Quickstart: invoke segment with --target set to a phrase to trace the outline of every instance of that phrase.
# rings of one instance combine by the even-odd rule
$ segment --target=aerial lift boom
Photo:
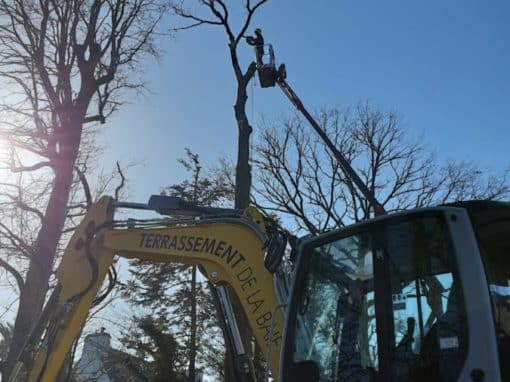
[[[306,108],[301,100],[286,80],[287,75],[285,64],[281,64],[277,70],[276,67],[273,48],[270,44],[266,44],[264,48],[267,52],[267,62],[257,67],[258,74],[260,82],[262,88],[273,87],[277,84],[290,101],[296,108],[303,115],[320,137],[337,160],[349,180],[353,182],[364,198],[369,202],[373,209],[375,216],[380,216],[386,213],[384,208],[381,203],[377,200],[373,190],[369,190],[365,183],[361,179],[357,173],[349,162],[338,149],[320,126]]]
[[[350,180],[354,183],[363,196],[369,202],[373,209],[375,216],[380,216],[386,213],[381,203],[377,200],[373,190],[369,190],[365,183],[361,179],[349,162],[338,149],[320,126],[308,111],[300,99],[291,87],[286,80],[286,71],[285,66],[283,63],[276,73],[276,82],[281,89],[298,111],[300,111],[321,138],[328,148],[333,154],[339,163],[342,169]]]

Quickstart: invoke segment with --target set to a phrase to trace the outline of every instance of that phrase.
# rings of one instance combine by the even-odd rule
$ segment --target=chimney
[[[87,349],[89,351],[103,353],[101,354],[108,352],[110,349],[110,344],[111,338],[110,334],[106,331],[104,327],[102,327],[100,332],[94,333],[86,336],[84,343],[84,353]]]
[[[108,355],[110,348],[111,350],[110,343],[111,337],[102,327],[101,331],[96,333],[91,334],[85,337],[82,355],[76,366],[76,374],[80,376],[79,380],[90,381],[102,380],[105,379],[101,377],[104,373],[104,364],[103,359]]]

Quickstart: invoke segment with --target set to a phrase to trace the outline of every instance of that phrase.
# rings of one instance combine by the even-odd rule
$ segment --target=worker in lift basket
[[[255,47],[256,55],[257,67],[262,67],[263,63],[262,59],[264,54],[264,40],[261,29],[257,28],[254,32],[256,37],[250,36],[245,37],[248,44],[253,46]]]

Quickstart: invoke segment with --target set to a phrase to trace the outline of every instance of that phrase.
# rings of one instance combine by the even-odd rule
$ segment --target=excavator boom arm
[[[105,197],[93,205],[82,222],[77,228],[66,249],[61,263],[57,271],[58,285],[54,305],[49,315],[42,344],[32,344],[33,352],[27,346],[23,355],[24,360],[33,359],[33,363],[28,364],[28,382],[47,382],[54,381],[75,339],[81,331],[89,311],[116,255],[156,262],[173,262],[200,266],[208,280],[217,286],[229,285],[238,296],[256,339],[265,354],[270,350],[270,362],[272,374],[278,376],[280,344],[283,332],[283,314],[278,308],[281,302],[274,288],[273,275],[264,267],[264,255],[267,238],[263,220],[256,210],[251,210],[251,216],[218,217],[207,219],[167,219],[150,222],[138,227],[131,221],[121,224],[113,220],[114,204],[112,199]]]

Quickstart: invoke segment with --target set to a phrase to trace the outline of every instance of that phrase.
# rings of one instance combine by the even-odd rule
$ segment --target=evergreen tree
[[[218,355],[223,353],[224,346],[222,334],[217,322],[216,311],[207,281],[199,274],[197,267],[172,263],[160,263],[132,261],[131,278],[126,285],[125,295],[131,303],[150,312],[150,316],[157,319],[160,323],[159,327],[168,330],[175,340],[175,368],[187,376],[189,381],[195,381],[197,367],[206,368],[208,374],[222,375],[223,369],[222,359]],[[178,161],[189,174],[189,178],[177,184],[166,187],[161,193],[168,195],[177,196],[200,205],[209,206],[224,206],[233,200],[234,191],[225,177],[212,171],[203,171],[198,155],[186,148],[186,157]],[[135,344],[124,341],[126,345],[135,349],[143,356]],[[134,318],[139,323],[148,318]]]
[[[9,323],[0,323],[0,337],[1,335],[0,342],[0,365],[4,363],[7,357],[8,352],[12,338],[13,330],[13,325]]]
[[[178,363],[180,358],[175,338],[169,331],[165,329],[165,319],[156,319],[150,316],[142,316],[136,318],[135,327],[131,332],[123,337],[122,341],[127,348],[134,350],[140,358],[151,361],[150,368],[141,368],[137,364],[127,365],[130,371],[146,378],[152,382],[181,381],[188,381],[180,372]]]

